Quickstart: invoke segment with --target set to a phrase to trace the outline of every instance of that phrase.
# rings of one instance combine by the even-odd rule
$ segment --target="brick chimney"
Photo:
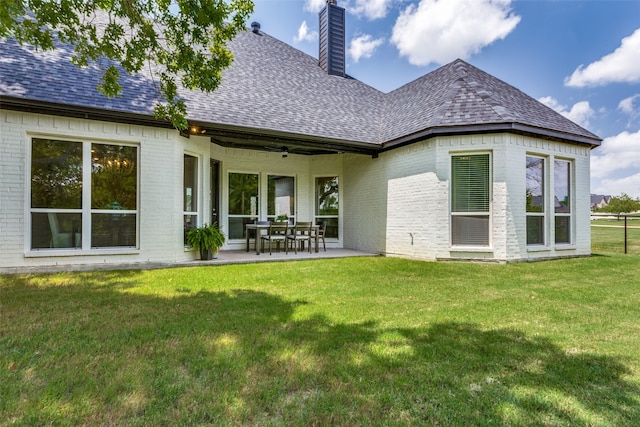
[[[319,66],[326,72],[331,75],[335,75],[345,77],[345,9],[337,6],[337,0],[327,0],[327,4],[319,14]]]

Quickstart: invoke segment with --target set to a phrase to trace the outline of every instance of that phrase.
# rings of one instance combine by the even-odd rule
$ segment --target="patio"
[[[274,250],[270,256],[268,252],[257,255],[253,249],[248,252],[244,250],[226,250],[220,251],[218,258],[208,261],[204,261],[196,260],[175,265],[176,266],[216,265],[237,264],[244,264],[264,262],[293,261],[300,260],[354,257],[373,256],[380,256],[378,254],[362,252],[350,249],[337,248],[333,249],[329,248],[326,252],[321,250],[317,252],[298,251],[297,254],[290,250],[288,254],[283,251],[278,252]]]
[[[271,255],[264,253],[257,255],[253,249],[248,252],[244,250],[221,250],[217,259],[205,261],[197,260],[173,263],[150,262],[97,265],[69,265],[61,264],[54,266],[43,266],[8,268],[0,268],[0,274],[7,274],[26,273],[30,274],[78,271],[134,270],[179,267],[191,267],[209,265],[247,264],[265,262],[278,262],[317,259],[323,259],[357,257],[367,257],[380,256],[380,254],[362,252],[350,249],[328,248],[326,252],[322,251],[309,253],[305,251],[293,252],[288,253],[275,251]]]

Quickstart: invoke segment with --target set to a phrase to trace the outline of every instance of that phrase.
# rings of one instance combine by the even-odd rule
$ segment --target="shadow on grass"
[[[611,258],[611,254],[608,254],[599,252],[595,252],[590,255],[590,256],[596,258]]]
[[[2,288],[0,338],[0,419],[10,424],[84,424],[171,425],[214,424],[295,425],[414,425],[418,424],[461,425],[639,425],[639,386],[625,379],[627,371],[622,359],[563,350],[542,337],[531,337],[515,330],[484,330],[473,324],[441,323],[412,328],[383,328],[373,322],[337,324],[321,313],[302,319],[295,310],[306,301],[290,301],[266,293],[240,289],[223,292],[192,292],[186,287],[176,287],[177,293],[170,298],[131,293],[136,287],[137,272],[107,272],[83,276],[83,285],[36,286],[28,280]]]

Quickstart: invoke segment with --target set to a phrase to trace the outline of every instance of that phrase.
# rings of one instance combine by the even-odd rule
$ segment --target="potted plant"
[[[188,245],[197,250],[200,250],[201,260],[209,260],[213,258],[217,258],[218,251],[224,244],[226,239],[225,236],[216,223],[210,225],[204,224],[204,225],[192,228],[187,231],[186,241]]]
[[[275,222],[288,222],[289,220],[288,215],[286,214],[281,214],[276,217]]]

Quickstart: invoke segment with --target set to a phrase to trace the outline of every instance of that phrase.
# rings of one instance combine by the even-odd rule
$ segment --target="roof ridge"
[[[477,84],[468,81],[464,78],[459,78],[452,83],[444,101],[436,111],[434,119],[431,123],[436,124],[451,125],[455,123],[468,122],[473,122],[478,115],[480,115],[493,122],[500,122],[509,121],[496,111],[496,106],[486,91],[480,91],[476,90]],[[494,116],[498,117],[495,121],[490,119]],[[485,92],[485,94],[480,94],[480,92]]]
[[[443,98],[443,100],[436,109],[433,114],[430,122],[434,124],[440,124],[445,117],[446,113],[453,104],[456,96],[462,88],[462,84],[464,84],[464,80],[461,76],[453,82],[449,87],[446,94]]]
[[[501,117],[506,122],[515,122],[517,120],[513,113],[493,96],[491,91],[477,78],[479,74],[485,77],[497,78],[488,74],[480,69],[460,59],[453,62],[456,66],[456,71],[464,73],[462,79],[467,83],[468,87],[492,109],[494,113]]]

